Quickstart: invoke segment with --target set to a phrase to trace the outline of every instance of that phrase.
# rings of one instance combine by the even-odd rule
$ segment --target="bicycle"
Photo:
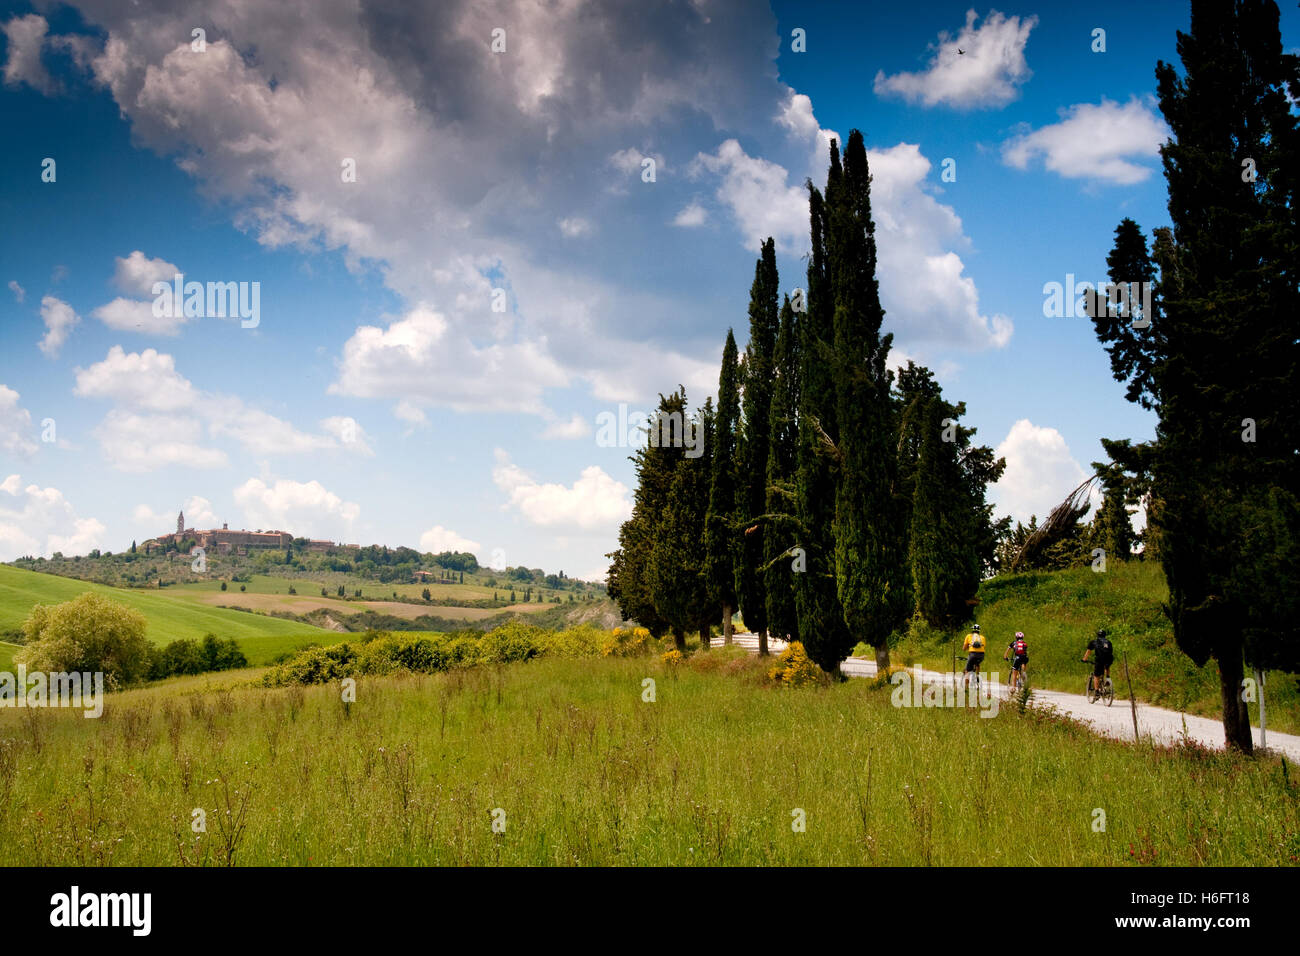
[[[982,665],[977,665],[975,670],[970,672],[975,677],[975,690],[977,695],[979,694],[980,682],[980,672],[978,667]],[[965,663],[968,658],[964,655],[955,655],[953,660]],[[958,675],[954,671],[954,680],[956,680]],[[962,676],[966,673],[963,667]]]
[[[1099,681],[1095,682],[1091,673],[1087,679],[1085,694],[1089,703],[1094,703],[1099,699],[1104,700],[1106,706],[1111,706],[1114,701],[1114,693],[1113,684],[1109,676],[1102,677]],[[1092,662],[1083,662],[1092,667]]]
[[[1008,683],[1009,695],[1013,696],[1028,684],[1027,677],[1027,663],[1024,669],[1019,669],[1014,666],[1014,661],[1012,661]]]

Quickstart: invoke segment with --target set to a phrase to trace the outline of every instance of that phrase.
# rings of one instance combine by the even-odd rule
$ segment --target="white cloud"
[[[1027,524],[1031,515],[1037,515],[1040,524],[1064,498],[1091,474],[1074,459],[1062,435],[1055,428],[1035,426],[1026,418],[1014,423],[1007,436],[995,449],[995,456],[1006,458],[1006,468],[1000,480],[989,488],[989,499],[996,503],[996,514],[1010,514],[1014,519]],[[1095,493],[1093,499],[1094,511],[1099,501]]]
[[[152,296],[154,282],[172,283],[175,276],[182,271],[179,267],[160,258],[149,259],[141,250],[134,250],[126,258],[115,257],[114,283],[127,295]]]
[[[369,436],[358,422],[350,416],[333,416],[319,421],[320,426],[325,433],[334,437],[342,449],[357,454],[369,457],[375,454],[368,440]]]
[[[591,423],[580,415],[576,414],[566,422],[560,421],[551,422],[542,432],[542,439],[556,439],[571,440],[584,438],[592,433]]]
[[[35,453],[38,445],[30,438],[32,423],[30,412],[19,404],[20,394],[15,390],[0,383],[0,449],[10,454],[27,456]]]
[[[25,555],[50,556],[57,551],[70,555],[81,554],[102,546],[106,528],[98,519],[81,517],[58,489],[30,484],[20,490],[20,477],[12,474],[0,485],[0,489],[16,500],[12,505],[0,498],[0,560],[9,561]]]
[[[509,454],[497,448],[492,480],[508,495],[507,507],[515,509],[530,523],[540,527],[570,529],[586,531],[611,531],[630,516],[632,504],[628,488],[594,465],[585,468],[572,486],[553,483],[540,483],[510,461]]]
[[[1152,100],[1133,97],[1124,105],[1103,97],[1100,104],[1076,104],[1062,111],[1062,121],[1014,137],[1003,144],[1002,153],[1005,164],[1024,170],[1034,161],[1041,158],[1045,168],[1065,177],[1101,180],[1123,185],[1141,182],[1151,175],[1153,168],[1130,160],[1158,158],[1160,145],[1169,137],[1169,128],[1155,112]]]
[[[15,280],[10,280],[8,283],[8,288],[14,295],[17,302],[21,304],[25,298],[25,291],[21,285]]]
[[[190,320],[178,309],[174,315],[154,315],[152,302],[118,297],[92,310],[91,315],[113,330],[151,335],[173,336],[179,334],[180,327]]]
[[[593,224],[587,219],[580,217],[564,217],[558,220],[558,225],[563,236],[567,238],[575,238],[584,237],[592,234],[594,230]]]
[[[548,352],[545,339],[512,343],[498,342],[480,347],[453,333],[448,318],[422,305],[383,328],[362,325],[345,344],[337,381],[329,386],[329,393],[359,397],[401,397],[403,413],[408,415],[422,403],[440,404],[460,410],[539,411],[543,387],[567,385],[567,377]],[[466,369],[476,370],[472,378],[463,376]]]
[[[693,201],[677,213],[673,220],[673,225],[688,228],[701,226],[706,222],[707,216],[706,211],[697,201]]]
[[[8,55],[4,69],[4,81],[6,85],[15,86],[25,82],[38,91],[47,94],[55,92],[55,84],[41,60],[41,54],[48,28],[48,22],[36,13],[23,16],[15,16],[0,28],[7,36]]]
[[[792,253],[807,245],[809,218],[807,193],[802,186],[787,184],[788,170],[772,161],[748,156],[736,139],[728,139],[712,154],[699,153],[690,168],[697,175],[703,169],[722,177],[715,197],[730,209],[739,227],[746,247],[755,249],[769,236],[774,237],[780,250],[785,253]]]
[[[140,413],[113,408],[93,431],[105,458],[113,467],[125,472],[142,473],[169,466],[178,466],[204,470],[225,467],[228,463],[226,452],[200,444],[203,434],[202,422],[190,415]]]
[[[74,394],[83,397],[106,399],[133,408],[155,411],[171,411],[192,408],[199,402],[199,393],[190,382],[176,371],[174,356],[146,348],[142,353],[126,353],[120,345],[113,345],[105,359],[85,369],[77,368]]]
[[[1037,23],[1037,17],[1007,17],[996,11],[992,11],[982,26],[975,27],[978,16],[973,9],[967,11],[965,24],[955,38],[945,31],[940,33],[927,69],[921,72],[903,72],[888,77],[882,70],[877,72],[872,89],[879,96],[898,96],[910,103],[931,107],[942,104],[958,109],[1001,107],[1019,96],[1019,87],[1033,75],[1026,64],[1024,51],[1030,33]]]
[[[422,533],[419,542],[419,549],[424,552],[440,553],[446,551],[468,552],[478,554],[483,546],[478,542],[464,537],[455,532],[440,525],[437,525]]]
[[[633,175],[639,180],[645,168],[642,164],[647,157],[653,160],[656,177],[666,170],[666,163],[663,156],[658,153],[646,153],[630,147],[613,153],[609,158],[609,163],[617,170],[626,175]]]
[[[422,425],[427,424],[428,420],[426,413],[416,405],[404,399],[394,406],[393,411],[394,417],[413,425]]]
[[[169,511],[156,511],[147,504],[139,504],[132,511],[133,525],[143,537],[152,537],[174,530],[177,513]],[[190,496],[184,500],[180,507],[184,513],[187,527],[203,530],[219,527],[221,522],[208,499],[200,496]]]
[[[47,330],[45,334],[38,344],[41,351],[50,357],[55,357],[68,337],[73,327],[81,320],[69,304],[53,296],[47,295],[42,298],[40,313]]]
[[[289,423],[271,414],[248,406],[239,399],[231,397],[213,398],[205,401],[202,407],[204,416],[208,419],[210,434],[214,437],[229,437],[239,442],[247,450],[259,456],[268,456],[280,454],[303,454],[337,448],[339,443],[327,435],[313,435],[299,430]]]
[[[361,511],[357,504],[345,501],[325,488],[317,481],[303,482],[281,479],[269,485],[261,480],[251,478],[234,490],[234,500],[243,510],[250,527],[290,531],[299,536],[342,539],[350,536],[353,525]]]

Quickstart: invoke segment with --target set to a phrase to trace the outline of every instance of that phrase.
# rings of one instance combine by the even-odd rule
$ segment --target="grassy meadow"
[[[266,663],[279,654],[312,643],[333,640],[332,632],[296,622],[205,605],[174,594],[170,588],[162,591],[119,588],[29,571],[0,564],[0,635],[20,633],[34,603],[54,604],[70,600],[87,591],[93,591],[144,614],[148,622],[146,637],[154,644],[163,645],[178,639],[200,639],[207,633],[235,640],[252,664]],[[15,647],[0,644],[0,669],[9,665]]]
[[[672,667],[656,657],[562,659],[358,680],[355,703],[344,705],[337,685],[256,687],[257,670],[192,677],[113,695],[99,721],[60,710],[0,710],[0,864],[139,865],[513,865],[1124,865],[1292,865],[1300,856],[1300,784],[1276,758],[1243,759],[1193,748],[1163,749],[1099,739],[1076,725],[1006,706],[991,720],[970,709],[895,709],[888,690],[864,681],[800,689],[770,687],[764,662],[721,648]],[[206,833],[190,829],[197,808],[206,811]],[[646,677],[655,680],[655,702],[642,701]],[[803,811],[804,833],[791,829]]]

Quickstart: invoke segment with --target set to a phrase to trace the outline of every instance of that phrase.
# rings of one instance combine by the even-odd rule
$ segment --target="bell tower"
[[[177,536],[183,536],[185,528],[185,518],[184,518],[183,510],[178,513],[177,526]]]

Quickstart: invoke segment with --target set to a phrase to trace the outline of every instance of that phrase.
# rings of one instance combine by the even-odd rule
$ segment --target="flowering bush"
[[[819,666],[809,658],[801,642],[791,642],[777,659],[774,666],[769,670],[769,679],[780,686],[793,687],[815,686],[826,682],[826,676]]]
[[[601,652],[604,656],[625,657],[642,656],[651,652],[651,636],[649,630],[643,627],[627,628],[618,627],[614,629],[602,648]]]

